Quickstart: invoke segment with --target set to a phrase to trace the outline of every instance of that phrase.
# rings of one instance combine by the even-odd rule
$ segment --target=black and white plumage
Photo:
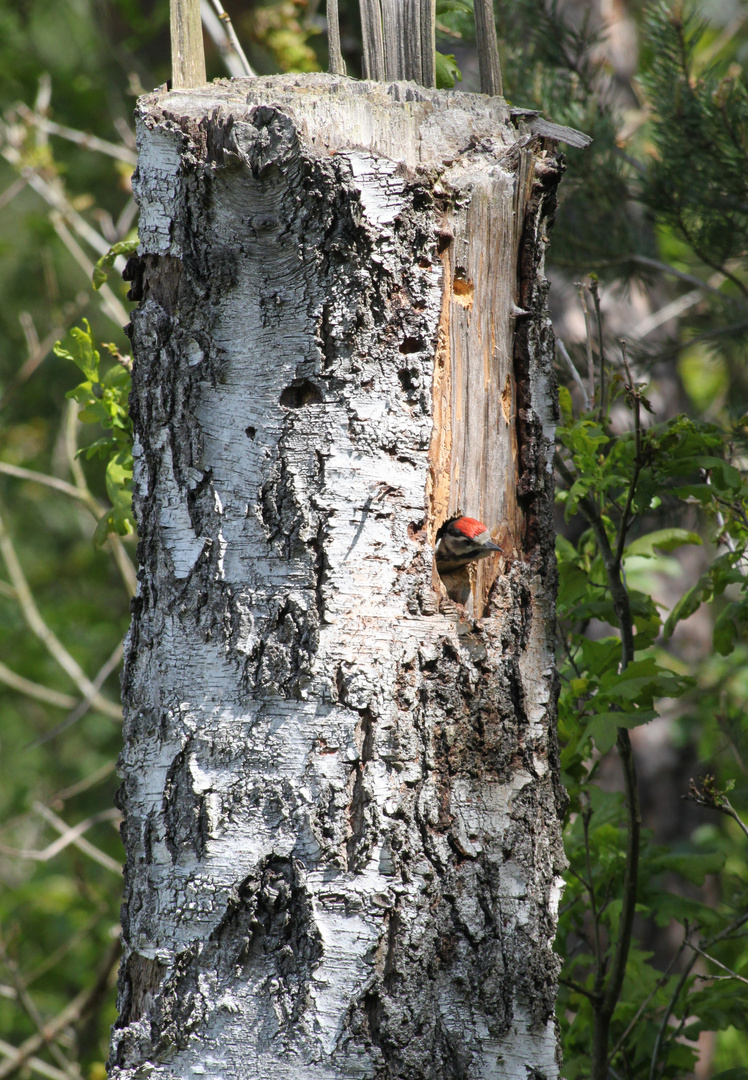
[[[476,519],[463,516],[456,516],[445,521],[437,532],[436,555],[436,567],[440,575],[453,573],[465,567],[472,562],[480,560],[502,550],[501,546],[493,542],[489,531],[485,525]]]

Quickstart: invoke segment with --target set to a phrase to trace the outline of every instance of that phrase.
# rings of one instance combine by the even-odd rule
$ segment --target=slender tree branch
[[[596,316],[599,357],[599,406],[598,419],[601,424],[605,413],[605,359],[602,320],[598,282],[595,276],[591,278],[590,291],[592,295]]]
[[[36,605],[9,535],[0,516],[0,550],[25,620],[30,629],[42,642],[50,654],[79,689],[84,697],[90,696],[93,703],[98,710],[115,719],[121,720],[121,709],[102,695],[88,678],[82,669],[43,620]]]
[[[78,700],[70,695],[59,692],[40,684],[31,681],[19,675],[0,662],[0,681],[14,690],[27,696],[59,708],[70,709],[76,706]]]
[[[598,997],[595,993],[588,990],[584,987],[570,979],[560,976],[558,980],[560,984],[565,986],[575,992],[587,997],[593,1004],[598,1001]]]
[[[614,560],[614,571],[619,574],[628,531],[630,510],[636,490],[643,462],[641,450],[641,412],[640,408],[641,396],[634,383],[626,353],[625,341],[620,340],[624,365],[629,382],[628,389],[634,410],[635,430],[635,456],[626,501],[619,526],[617,543]]]
[[[43,803],[35,802],[32,808],[65,838],[72,833],[70,843],[105,868],[121,877],[122,871],[122,865],[103,852],[80,835],[76,834],[75,828],[71,829],[64,820],[59,817]],[[99,816],[102,821],[107,820],[118,821],[120,816],[118,811],[109,810],[104,812]]]
[[[98,973],[94,986],[82,991],[53,1019],[45,1023],[42,1031],[25,1040],[0,1067],[0,1080],[4,1080],[29,1063],[33,1055],[54,1039],[67,1026],[78,1021],[87,1014],[100,997],[109,980],[110,975],[119,958],[121,947],[118,939],[112,943],[106,954]],[[59,1072],[56,1076],[67,1076]]]
[[[93,815],[74,826],[67,827],[55,841],[42,850],[13,848],[5,845],[0,845],[0,851],[7,855],[26,860],[40,862],[48,862],[66,848],[77,840],[92,827],[104,821],[120,820],[119,810],[109,809]]]
[[[81,719],[91,708],[93,701],[91,697],[87,696],[77,704],[65,719],[51,731],[44,734],[29,745],[28,749],[34,749],[57,737]],[[93,686],[99,691],[109,676],[121,662],[123,657],[123,642],[119,642],[94,679]]]
[[[692,957],[688,962],[678,981],[664,1012],[655,1042],[650,1063],[649,1080],[655,1080],[657,1065],[670,1018],[682,991],[698,958],[698,953],[694,953]],[[748,912],[744,912],[704,944],[708,950],[720,941],[730,937],[736,931],[748,922]]]
[[[15,107],[19,116],[29,125],[37,128],[49,134],[55,135],[90,150],[96,151],[124,162],[135,167],[137,163],[137,154],[127,147],[113,143],[100,138],[57,123],[40,114],[22,103]]]
[[[556,337],[556,344],[559,352],[566,364],[575,382],[582,393],[584,412],[590,411],[590,399],[587,390],[581,377],[568,352],[564,343],[560,338]]]

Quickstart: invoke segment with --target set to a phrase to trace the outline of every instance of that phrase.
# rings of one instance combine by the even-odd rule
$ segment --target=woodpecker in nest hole
[[[437,533],[436,556],[436,567],[440,576],[454,573],[466,567],[472,562],[480,560],[502,550],[501,546],[493,542],[489,531],[483,523],[470,517],[457,516],[444,521]]]

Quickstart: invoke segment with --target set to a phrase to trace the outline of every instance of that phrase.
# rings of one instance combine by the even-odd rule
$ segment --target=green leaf
[[[631,729],[649,722],[658,715],[656,711],[642,709],[635,712],[605,712],[592,717],[586,730],[592,737],[598,750],[602,754],[607,753],[616,742],[618,728],[624,728]]]
[[[98,352],[93,345],[93,337],[88,319],[82,318],[85,329],[78,327],[72,327],[69,334],[73,339],[73,350],[69,351],[63,348],[60,341],[56,343],[53,352],[59,357],[70,360],[78,366],[88,381],[94,383],[99,381],[99,367],[100,357]]]
[[[462,76],[453,54],[443,54],[436,50],[435,56],[436,88],[453,88],[455,85],[455,81],[462,81]]]
[[[720,873],[725,865],[726,857],[723,852],[710,852],[706,853],[664,853],[653,858],[649,863],[649,867],[652,872],[669,871],[677,873],[687,880],[697,885],[703,885],[706,875]]]
[[[136,251],[140,241],[136,238],[115,243],[96,263],[92,277],[93,289],[98,290],[105,283],[116,258],[120,255],[131,255]]]
[[[652,557],[656,555],[656,549],[663,551],[671,551],[681,546],[688,545],[702,545],[702,538],[697,534],[681,528],[665,528],[638,538],[626,546],[626,555]]]

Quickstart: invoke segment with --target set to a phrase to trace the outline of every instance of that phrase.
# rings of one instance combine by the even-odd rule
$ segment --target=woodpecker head
[[[444,522],[437,532],[436,557],[437,571],[441,574],[454,572],[466,566],[471,562],[482,559],[502,550],[500,546],[494,543],[486,526],[475,519],[458,515]]]

